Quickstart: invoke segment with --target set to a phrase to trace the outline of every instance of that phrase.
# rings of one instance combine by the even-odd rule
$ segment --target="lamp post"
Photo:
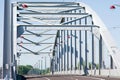
[[[41,61],[41,74],[43,74],[43,59],[42,61],[43,57],[42,56]]]
[[[11,9],[10,4],[10,0],[4,0],[4,38],[3,42],[4,40],[3,47],[3,78],[9,79],[12,78],[11,73],[11,23],[10,20],[11,22],[10,18],[11,20],[10,14],[11,16],[10,12],[11,14],[10,9],[11,11],[10,7]]]
[[[38,63],[39,67],[38,65],[39,71],[39,75],[40,73],[40,69],[41,71],[40,66],[40,60],[38,60]]]
[[[46,72],[46,56],[45,58],[45,74]]]
[[[50,53],[48,55],[50,59],[50,67],[49,71],[51,72],[51,59],[52,61],[51,57],[53,55],[50,55]]]

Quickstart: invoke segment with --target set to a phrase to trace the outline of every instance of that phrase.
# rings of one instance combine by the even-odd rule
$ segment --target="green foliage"
[[[99,64],[96,64],[96,69],[99,69]]]
[[[94,64],[93,66],[91,62],[89,62],[88,67],[88,69],[90,69],[94,66],[97,68],[95,69],[99,69],[99,64]],[[82,64],[84,70],[85,67],[85,61],[82,61],[81,66]],[[78,63],[78,69],[80,67],[80,63]]]
[[[50,69],[48,67],[47,69],[41,70],[40,69],[40,73],[44,75],[45,74],[50,73]]]
[[[49,73],[50,73],[50,68],[45,69],[41,70],[38,68],[34,68],[30,65],[19,65],[18,68],[18,74],[21,75],[33,74],[42,75]]]
[[[93,68],[92,67],[92,63],[89,62],[89,69]]]
[[[38,68],[33,68],[27,73],[30,74],[42,75],[46,74],[50,72],[50,69],[49,68],[41,70]]]
[[[25,65],[27,66],[21,65],[19,66],[18,67],[18,74],[22,75],[26,75],[30,69],[31,70],[33,67],[30,65]]]

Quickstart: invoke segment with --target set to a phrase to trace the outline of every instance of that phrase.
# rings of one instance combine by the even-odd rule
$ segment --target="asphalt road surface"
[[[31,76],[27,77],[27,80],[120,80],[120,78],[116,78],[106,77],[100,77],[86,76],[72,75],[56,75],[52,76],[33,76],[29,77]]]

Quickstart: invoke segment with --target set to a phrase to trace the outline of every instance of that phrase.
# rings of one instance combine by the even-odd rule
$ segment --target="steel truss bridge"
[[[4,25],[7,27],[4,27],[4,44],[3,65],[3,78],[13,78],[13,80],[16,73],[16,65],[17,56],[26,54],[40,55],[41,54],[52,54],[50,62],[51,66],[51,71],[55,74],[76,74],[83,75],[81,74],[90,75],[107,75],[120,76],[120,54],[119,50],[116,45],[108,30],[97,14],[87,5],[83,3],[73,2],[24,2],[10,3],[10,2],[6,0],[5,5],[6,3],[5,12],[6,12],[5,16],[5,20]],[[107,59],[110,65],[110,66],[109,70],[105,68],[105,63],[108,63],[103,59]],[[110,54],[109,58],[105,57],[103,57],[106,53],[105,54],[105,50]],[[10,10],[7,10],[11,7],[11,16],[10,14]],[[96,71],[96,64],[98,64],[98,68]],[[16,48],[21,48],[21,50],[20,51]],[[91,63],[91,65],[88,64]]]

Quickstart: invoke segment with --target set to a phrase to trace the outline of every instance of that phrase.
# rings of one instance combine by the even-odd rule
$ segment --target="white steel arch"
[[[120,51],[116,45],[115,41],[114,40],[108,30],[105,25],[96,13],[96,12],[92,10],[89,6],[81,2],[79,3],[81,7],[82,6],[85,7],[86,12],[91,14],[93,19],[94,25],[99,25],[100,28],[99,28],[101,36],[102,36],[102,38],[104,41],[108,49],[109,53],[112,57],[115,64],[117,68],[120,68],[120,52],[118,51]]]

